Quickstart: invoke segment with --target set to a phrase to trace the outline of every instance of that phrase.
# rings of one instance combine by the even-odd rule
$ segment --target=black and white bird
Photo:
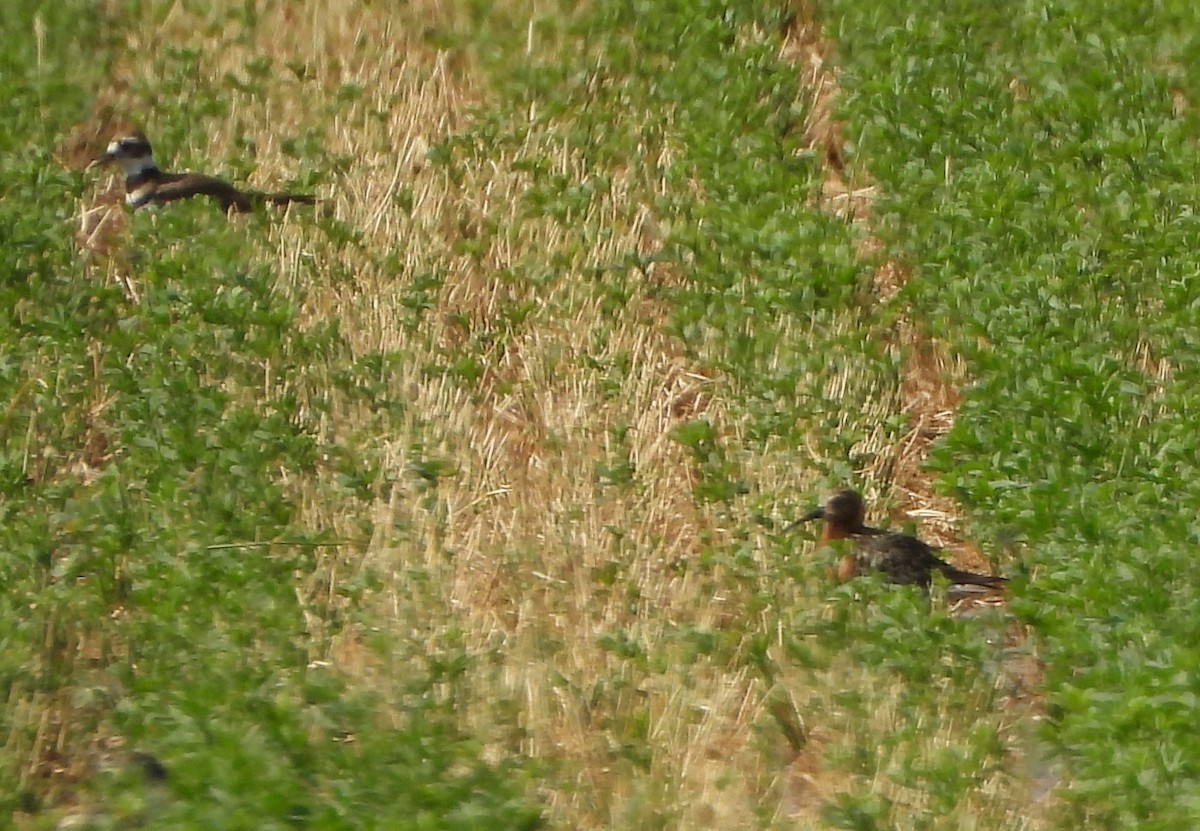
[[[250,212],[263,205],[284,206],[291,204],[315,204],[317,200],[311,195],[291,193],[269,193],[240,190],[220,178],[192,172],[174,173],[162,171],[155,162],[151,144],[142,132],[135,130],[110,142],[101,162],[120,164],[125,176],[125,201],[135,209],[150,205],[160,205],[197,196],[212,198],[224,211],[240,213]]]

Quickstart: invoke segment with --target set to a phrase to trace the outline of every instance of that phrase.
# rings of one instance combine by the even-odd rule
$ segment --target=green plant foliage
[[[436,324],[456,331],[455,347],[434,346],[416,374],[476,393],[486,383],[513,395],[523,382],[492,372],[538,325],[589,325],[595,353],[560,362],[619,403],[641,356],[609,351],[610,323],[645,302],[686,361],[735,390],[729,413],[680,406],[669,437],[684,451],[696,506],[721,513],[723,527],[700,539],[695,557],[663,566],[723,597],[738,614],[683,624],[656,643],[637,622],[606,625],[591,642],[617,670],[607,681],[565,687],[615,740],[608,762],[642,777],[657,771],[644,673],[747,667],[777,706],[764,721],[799,751],[823,718],[846,738],[824,757],[850,780],[820,811],[832,828],[951,827],[1010,762],[994,713],[1006,678],[1005,619],[947,615],[944,598],[864,580],[836,588],[822,563],[783,557],[800,544],[780,531],[761,552],[737,512],[755,485],[742,446],[803,446],[817,477],[845,481],[864,466],[866,431],[899,434],[903,415],[876,426],[856,416],[896,390],[899,358],[888,338],[899,314],[965,359],[971,386],[931,463],[943,487],[969,509],[978,538],[997,541],[1013,584],[1011,611],[1028,627],[1045,670],[1043,736],[1064,770],[1062,826],[1195,828],[1200,764],[1196,724],[1200,574],[1189,563],[1200,536],[1196,389],[1200,389],[1200,224],[1196,221],[1200,13],[1193,2],[939,2],[917,9],[885,0],[825,0],[815,8],[834,43],[850,166],[878,188],[870,232],[913,273],[894,299],[875,303],[858,228],[819,206],[823,170],[805,135],[808,101],[779,43],[798,4],[771,0],[565,1],[530,20],[486,2],[467,3],[464,29],[429,27],[425,40],[484,68],[494,86],[462,131],[431,139],[428,161],[454,187],[493,165],[522,182],[518,204],[443,216],[447,262],[405,277],[395,320],[415,340]],[[128,3],[115,19],[82,2],[0,4],[0,592],[1,811],[34,814],[65,796],[44,783],[52,749],[86,757],[91,736],[115,735],[163,764],[165,781],[143,762],[104,769],[78,786],[112,827],[531,828],[540,815],[522,799],[526,769],[519,756],[492,766],[454,725],[471,655],[453,631],[377,700],[353,689],[318,659],[345,620],[336,600],[300,591],[332,539],[297,530],[296,478],[322,478],[348,500],[373,500],[389,487],[409,487],[431,514],[465,467],[451,442],[411,443],[403,476],[386,472],[371,446],[397,422],[425,418],[390,392],[405,355],[350,355],[337,324],[300,326],[299,299],[281,299],[277,275],[252,257],[260,220],[231,224],[202,204],[131,218],[129,265],[137,296],[102,278],[70,245],[71,215],[85,184],[52,156],[112,61],[109,25],[166,22],[173,3]],[[163,42],[134,93],[156,102],[157,139],[185,154],[197,121],[237,119],[230,95],[254,101],[269,83],[304,85],[312,67],[259,57],[209,79],[204,51]],[[650,475],[630,449],[631,419],[611,426],[591,474],[598,500],[638,496]],[[628,529],[611,527],[610,555],[586,566],[597,596],[645,609]],[[315,125],[278,139],[305,188],[346,172],[354,160],[330,156]],[[390,275],[407,268],[402,242],[375,252],[362,228],[322,216],[311,231]],[[460,263],[487,273],[494,294],[485,317],[438,307]],[[523,224],[556,230],[557,248],[494,266],[490,254]],[[250,4],[203,24],[211,43],[253,47],[259,12]],[[795,669],[819,679],[851,667],[871,680],[793,707]],[[371,411],[372,429],[334,447],[320,425],[346,400]],[[635,794],[613,816],[671,828],[677,807]],[[373,91],[347,77],[313,118],[369,105]],[[627,250],[612,249],[613,224],[630,226],[650,216],[657,239]],[[383,664],[419,649],[378,631],[368,643]],[[256,147],[237,140],[229,175],[252,174]],[[404,183],[389,197],[411,217],[423,193]],[[338,590],[357,598],[377,579],[366,570]],[[331,279],[352,287],[359,274],[345,264]],[[638,193],[636,209],[617,198],[617,182]],[[844,394],[827,390],[830,376],[855,379]],[[574,646],[551,636],[536,647],[550,653]],[[564,279],[581,281],[582,292],[550,292]]]
[[[1200,758],[1184,713],[1194,716],[1195,641],[1200,582],[1188,562],[1196,540],[1200,448],[1193,428],[1197,388],[1195,276],[1200,268],[1194,107],[1180,110],[1171,90],[1195,93],[1193,66],[1200,22],[1194,3],[1161,3],[944,4],[918,11],[892,4],[831,1],[826,11],[841,46],[846,118],[857,125],[856,157],[889,196],[877,209],[889,243],[917,267],[904,292],[913,310],[967,359],[973,383],[935,463],[945,485],[973,508],[982,532],[1025,545],[1032,569],[1013,606],[1033,625],[1048,665],[1047,688],[1056,714],[1046,732],[1068,768],[1073,786],[1063,794],[1092,827],[1188,828],[1196,825]]]
[[[395,703],[369,699],[317,662],[339,625],[330,599],[310,596],[300,588],[321,567],[317,552],[326,539],[298,528],[296,495],[287,483],[331,469],[344,473],[345,497],[374,496],[370,467],[355,465],[355,448],[326,445],[311,414],[329,406],[328,366],[343,366],[336,393],[391,410],[376,381],[384,357],[353,366],[336,326],[301,327],[295,306],[274,291],[279,275],[253,261],[252,237],[265,231],[262,222],[232,223],[203,203],[130,218],[128,261],[137,296],[104,279],[71,246],[71,231],[83,181],[63,172],[50,153],[86,111],[83,90],[104,85],[106,32],[94,4],[13,1],[0,10],[0,376],[0,688],[5,689],[0,728],[7,744],[0,762],[0,814],[37,813],[64,796],[47,775],[54,757],[92,772],[71,797],[94,810],[97,827],[223,828],[532,828],[541,813],[523,802],[520,761],[483,764],[477,746],[454,728],[455,712],[437,691],[446,678],[433,664],[398,681]],[[200,110],[221,91],[198,86],[195,53],[164,47],[164,99],[183,83]],[[99,764],[96,736],[115,736],[156,762]],[[422,476],[453,476],[453,466],[437,459],[425,461]],[[271,69],[264,64],[247,67],[251,83]],[[461,645],[439,660],[466,661]],[[158,113],[169,136],[175,113]],[[95,62],[77,60],[85,45]]]
[[[879,187],[872,229],[896,258],[914,269],[893,305],[967,361],[970,382],[953,431],[933,454],[942,485],[972,510],[977,532],[1027,556],[1012,565],[1015,610],[1032,628],[1047,667],[1046,689],[1055,712],[1045,736],[1065,763],[1074,818],[1102,827],[1194,827],[1200,760],[1185,722],[1193,703],[1198,579],[1187,559],[1197,540],[1197,312],[1198,235],[1195,73],[1200,17],[1191,3],[941,3],[919,9],[896,3],[831,0],[816,7],[834,40],[851,158]],[[795,100],[796,71],[779,60],[771,39],[739,39],[746,27],[775,32],[790,9],[781,4],[725,2],[632,4],[612,1],[544,25],[537,34],[567,48],[511,69],[513,111],[532,111],[584,160],[595,187],[557,176],[548,160],[527,159],[527,212],[574,224],[603,187],[606,166],[635,159],[644,180],[665,183],[651,208],[669,230],[654,255],[632,252],[604,272],[604,292],[621,303],[623,280],[666,262],[682,280],[668,289],[672,331],[690,352],[736,378],[750,440],[794,437],[796,425],[836,421],[855,401],[828,402],[813,380],[850,365],[885,392],[896,374],[877,338],[892,311],[864,312],[852,337],[826,331],[835,314],[855,307],[868,265],[854,256],[854,233],[839,220],[809,208],[817,185],[815,159],[800,146],[804,106]],[[910,592],[869,592],[872,612],[862,612],[860,593],[835,590],[830,617],[802,626],[825,646],[898,676],[914,713],[974,712],[973,694],[996,650],[975,627],[953,623]],[[993,735],[901,766],[889,780],[927,795],[931,819],[960,804],[998,755]],[[701,474],[696,499],[721,501],[735,495],[731,448],[706,419],[695,419],[674,430]],[[525,126],[500,123],[492,116],[434,158],[450,167],[519,143]],[[885,799],[851,793],[830,805],[825,818],[838,827],[889,827],[893,806]],[[822,439],[831,478],[844,478],[859,466],[852,429]],[[957,694],[937,703],[917,691],[931,684],[951,684]],[[799,639],[787,648],[818,667],[828,659]],[[816,568],[791,568],[818,593],[824,584]],[[714,549],[704,562],[737,563],[736,556]]]
[[[552,131],[583,165],[582,176],[559,174],[549,158],[524,158],[515,166],[531,178],[523,197],[526,215],[557,220],[585,251],[596,242],[579,219],[607,193],[615,171],[628,172],[646,189],[648,206],[669,230],[656,253],[629,251],[597,272],[596,291],[617,308],[645,290],[634,282],[655,265],[677,268],[683,283],[661,291],[670,308],[669,329],[694,356],[730,374],[745,402],[754,441],[795,434],[797,424],[830,417],[818,384],[827,366],[851,363],[883,385],[894,383],[894,366],[858,334],[824,330],[855,306],[869,266],[855,255],[855,232],[841,219],[813,205],[821,183],[814,153],[806,147],[803,125],[807,104],[800,99],[796,67],[779,57],[776,38],[753,35],[780,31],[790,11],[784,4],[719,0],[700,3],[600,3],[536,21],[538,40],[549,48],[513,61],[509,52],[497,53],[501,89],[511,97],[504,110],[522,114],[536,111],[536,128]],[[474,127],[435,146],[430,158],[450,173],[521,146],[532,127],[523,117],[505,122],[491,106],[478,114]],[[706,491],[699,498],[725,498]]]

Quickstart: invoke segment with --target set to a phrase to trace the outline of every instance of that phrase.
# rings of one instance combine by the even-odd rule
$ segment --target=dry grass
[[[161,19],[128,34],[129,61],[117,70],[120,89],[149,85],[152,66],[138,50],[165,44],[203,46],[202,70],[211,76],[238,75],[257,53],[308,66],[307,82],[267,79],[255,95],[231,91],[230,118],[198,126],[180,156],[217,160],[239,154],[235,139],[254,142],[262,184],[292,173],[278,139],[320,125],[327,149],[349,161],[331,194],[338,218],[363,232],[363,248],[334,248],[298,221],[277,224],[258,255],[279,262],[279,291],[304,290],[307,321],[338,320],[355,354],[390,351],[405,356],[387,378],[391,392],[408,402],[408,416],[369,442],[391,474],[373,512],[375,533],[362,564],[330,560],[320,579],[333,584],[358,568],[374,569],[386,585],[326,659],[381,690],[406,666],[461,641],[477,659],[457,693],[464,727],[489,742],[493,752],[516,750],[554,763],[540,793],[557,828],[817,826],[821,805],[855,778],[825,757],[863,732],[884,736],[896,728],[898,691],[847,665],[816,679],[771,650],[781,673],[772,687],[744,661],[743,637],[760,631],[777,640],[777,615],[746,613],[751,585],[722,566],[696,568],[707,549],[729,543],[733,521],[724,511],[696,504],[691,455],[669,435],[679,424],[703,416],[733,447],[741,447],[736,383],[686,355],[662,329],[665,313],[651,297],[670,272],[650,270],[636,300],[617,310],[605,308],[585,273],[623,251],[658,244],[647,184],[617,169],[610,189],[574,227],[518,214],[527,177],[513,168],[522,158],[549,158],[568,178],[588,175],[551,129],[532,125],[524,146],[451,177],[425,160],[430,145],[469,122],[469,107],[490,100],[487,78],[468,50],[440,52],[422,34],[433,26],[465,33],[471,25],[456,3],[407,3],[389,17],[350,0],[308,0],[264,7],[250,39],[232,21],[235,4],[171,5]],[[918,470],[931,441],[950,427],[962,368],[912,326],[903,325],[893,346],[908,356],[903,377],[881,390],[848,372],[828,380],[830,398],[873,402],[811,432],[858,428],[881,460],[866,475],[869,497],[889,486],[904,508],[935,510],[952,526],[953,506],[933,499]],[[787,46],[813,104],[809,132],[829,163],[826,206],[869,228],[871,188],[849,186],[830,101],[837,90],[822,34],[801,20]],[[748,446],[741,466],[763,493],[796,493],[796,504],[778,508],[782,518],[813,496],[812,447]],[[306,523],[353,538],[363,517],[317,481],[300,483]],[[422,372],[482,332],[493,338],[482,377],[475,384]],[[996,806],[1020,804],[1020,787],[998,775],[984,783],[985,818],[947,817],[953,827],[1030,827]],[[436,303],[416,327],[407,324],[401,302],[416,275],[431,270],[445,275]],[[781,694],[803,719],[810,743],[798,752],[780,737],[771,708]],[[346,405],[326,420],[328,436],[352,437],[380,422],[365,407]],[[869,690],[875,721],[861,725],[835,703],[837,690]],[[593,471],[626,456],[638,472],[633,487],[600,486]],[[689,654],[686,635],[691,629],[730,634],[730,647],[711,656]],[[450,460],[457,472],[428,490],[410,469],[430,457]],[[881,424],[898,410],[911,414],[911,432],[898,447],[886,446]],[[329,120],[322,108],[348,82],[362,88],[361,99]],[[505,269],[559,262],[543,284],[508,279]],[[397,645],[390,659],[362,645],[368,632],[390,632]],[[618,394],[584,360],[623,367]],[[519,302],[531,308],[521,325],[506,325],[501,313]],[[775,542],[751,539],[758,560],[779,556]],[[590,228],[612,232],[600,246],[580,245]],[[623,638],[639,658],[621,657],[605,644]],[[528,3],[497,3],[516,19],[531,13]],[[900,266],[884,264],[878,282],[899,279]],[[928,734],[931,749],[945,744],[943,723]],[[785,604],[801,590],[780,586],[776,600]],[[411,210],[394,197],[402,186],[412,190]],[[151,103],[124,96],[118,105],[136,110]],[[850,309],[836,327],[852,331],[857,315]],[[465,239],[479,243],[479,252],[460,253]]]

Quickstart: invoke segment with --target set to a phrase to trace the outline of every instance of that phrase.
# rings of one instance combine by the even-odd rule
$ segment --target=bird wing
[[[864,566],[881,573],[891,582],[899,584],[919,584],[928,585],[931,571],[945,565],[933,552],[931,547],[917,538],[906,534],[886,532],[880,534],[860,537],[858,541]]]
[[[995,587],[1003,586],[1007,582],[1006,578],[979,574],[959,569],[937,556],[933,547],[910,534],[886,533],[880,536],[861,538],[859,543],[866,565],[882,573],[892,582],[902,584],[918,584],[928,586],[934,572],[940,573],[952,584],[962,584]]]
[[[247,196],[227,182],[219,178],[197,173],[167,174],[159,183],[152,200],[157,203],[167,203],[200,195],[216,199],[226,211],[232,206],[238,210],[250,210],[252,206]]]

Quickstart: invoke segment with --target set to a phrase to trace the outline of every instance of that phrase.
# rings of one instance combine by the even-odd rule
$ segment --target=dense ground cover
[[[1084,3],[947,4],[940,14],[904,15],[883,4],[830,4],[848,91],[847,118],[857,125],[855,151],[888,196],[877,207],[889,240],[919,275],[905,289],[914,309],[966,358],[971,378],[955,429],[940,448],[934,468],[972,511],[982,535],[1024,542],[1034,577],[1013,605],[1044,647],[1052,720],[1045,733],[1063,753],[1076,780],[1067,794],[1081,815],[1097,823],[1166,828],[1195,824],[1199,756],[1189,735],[1196,711],[1197,574],[1186,562],[1198,538],[1196,398],[1197,277],[1195,55],[1200,20],[1192,3],[1086,5]]]
[[[507,759],[489,766],[478,759],[476,746],[454,728],[453,709],[437,690],[449,671],[415,659],[383,689],[355,692],[326,661],[340,600],[361,590],[348,581],[335,584],[336,555],[322,553],[330,534],[304,529],[296,520],[304,481],[328,477],[326,488],[353,504],[362,474],[321,435],[320,421],[342,388],[353,401],[358,376],[334,324],[299,327],[299,294],[286,299],[274,288],[286,275],[250,255],[264,222],[236,227],[206,207],[132,219],[128,246],[107,271],[73,247],[85,177],[63,169],[60,147],[102,86],[128,18],[100,18],[94,4],[5,3],[0,268],[3,274],[0,442],[2,446],[0,662],[5,693],[0,809],[10,821],[51,828],[60,805],[104,828],[150,820],[157,827],[271,828],[302,824],[325,828],[407,824],[413,827],[522,828],[537,822]]]
[[[1186,5],[950,4],[919,16],[884,2],[418,3],[145,3],[114,9],[5,5],[0,353],[3,585],[0,658],[6,693],[0,807],[32,828],[70,812],[114,825],[142,817],[160,827],[521,827],[539,816],[561,828],[1190,826],[1196,812],[1194,586],[1184,558],[1195,541],[1195,244],[1191,54],[1200,23]],[[943,595],[835,584],[788,521],[828,488],[849,480],[893,508],[960,506],[916,515],[1015,577],[1010,606],[955,616]],[[93,98],[141,119],[165,160],[252,181],[318,189],[330,210],[229,222],[206,204],[131,218],[107,253],[72,246],[75,217],[96,200],[104,176],[66,170],[61,142],[106,127]]]

